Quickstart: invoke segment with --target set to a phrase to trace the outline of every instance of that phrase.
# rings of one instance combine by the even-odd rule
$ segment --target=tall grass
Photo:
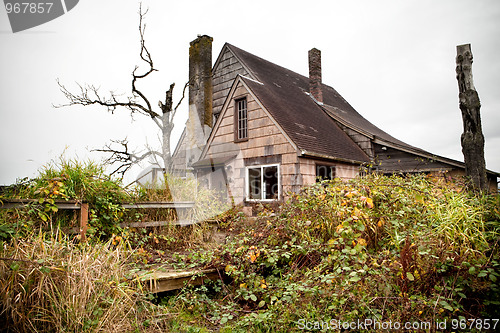
[[[461,194],[448,195],[446,199],[436,203],[435,208],[435,232],[443,237],[449,245],[461,252],[469,250],[482,252],[488,248],[488,238],[493,238],[491,232],[487,231],[484,218],[486,205],[485,204],[485,198],[481,196],[472,196]]]
[[[20,211],[12,216],[11,213],[0,212],[0,224],[11,224],[24,220],[36,227],[55,224],[66,227],[75,227],[77,222],[76,216],[71,212],[59,212],[54,202],[64,200],[73,200],[89,203],[90,207],[89,234],[103,235],[110,234],[116,231],[119,220],[123,214],[122,202],[126,202],[134,199],[135,193],[126,192],[122,187],[120,180],[112,178],[105,173],[105,167],[101,164],[90,161],[81,162],[74,159],[66,159],[62,157],[57,161],[53,161],[41,168],[37,177],[22,181],[8,189],[4,197],[8,199],[37,199],[38,201],[29,206],[27,210]]]
[[[182,180],[168,175],[167,181],[169,186],[159,186],[153,189],[135,189],[128,191],[122,187],[120,181],[107,176],[102,165],[89,161],[66,160],[62,158],[42,168],[36,178],[23,181],[9,189],[3,197],[39,199],[25,210],[5,210],[0,213],[0,332],[109,332],[154,331],[160,329],[153,318],[158,310],[147,301],[147,294],[137,281],[127,279],[135,260],[144,255],[144,250],[191,248],[202,246],[212,232],[212,228],[205,223],[187,228],[170,225],[163,228],[131,230],[119,229],[119,223],[128,221],[175,220],[178,216],[170,210],[131,210],[126,212],[120,204],[138,201],[195,201],[194,210],[181,217],[202,221],[209,219],[228,208],[214,193],[198,186],[195,180]],[[60,212],[55,206],[56,200],[74,200],[88,202],[90,207],[88,238],[88,244],[75,244],[70,238],[59,231],[59,226],[66,226],[77,221],[72,212]],[[130,244],[139,249],[136,255]]]
[[[128,270],[125,264],[130,254],[123,245],[113,246],[109,243],[75,246],[59,233],[48,235],[40,233],[31,237],[4,245],[0,252],[0,324],[5,331],[20,332],[38,331],[43,332],[129,332],[143,327],[142,323],[147,319],[147,312],[140,312],[141,304],[145,304],[141,288],[137,282],[124,279]]]
[[[22,181],[9,192],[9,197],[14,198],[42,198],[50,196],[55,199],[64,199],[83,200],[91,202],[95,201],[96,196],[112,196],[118,199],[126,200],[128,194],[122,189],[120,180],[111,178],[106,173],[104,165],[89,160],[82,162],[75,159],[67,159],[62,156],[57,161],[53,161],[43,166],[38,172],[38,176],[32,179]]]

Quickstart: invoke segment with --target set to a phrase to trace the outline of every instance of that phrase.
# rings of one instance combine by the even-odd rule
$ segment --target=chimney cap
[[[211,42],[213,42],[213,37],[211,37],[207,35],[202,35],[198,34],[196,39],[190,42],[190,45],[193,45],[198,43],[202,40],[204,39],[208,39]]]

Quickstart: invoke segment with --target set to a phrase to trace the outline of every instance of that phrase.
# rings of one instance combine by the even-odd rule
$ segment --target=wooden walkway
[[[143,275],[140,279],[147,287],[151,292],[156,293],[175,290],[183,288],[186,284],[195,286],[196,285],[202,285],[207,279],[212,280],[216,280],[220,279],[219,272],[213,268],[211,269],[195,269],[179,271],[163,271],[159,270]]]

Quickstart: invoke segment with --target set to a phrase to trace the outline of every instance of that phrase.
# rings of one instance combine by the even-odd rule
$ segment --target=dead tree
[[[484,153],[484,145],[485,141],[482,131],[480,112],[481,105],[478,94],[473,84],[472,67],[473,58],[470,44],[457,45],[456,69],[459,91],[459,105],[462,115],[464,131],[461,137],[462,152],[464,156],[466,174],[470,182],[469,186],[475,190],[485,191],[488,190]]]
[[[61,107],[77,105],[87,106],[92,105],[100,105],[113,114],[117,109],[128,110],[132,115],[139,114],[150,118],[157,126],[161,132],[161,151],[147,147],[145,152],[137,152],[129,149],[129,143],[127,139],[119,140],[113,140],[103,148],[93,150],[111,154],[106,162],[117,166],[111,174],[123,175],[134,165],[149,158],[153,160],[159,167],[163,163],[164,170],[167,172],[171,171],[172,163],[170,144],[171,135],[174,125],[173,121],[177,110],[185,96],[186,89],[189,84],[185,85],[179,102],[174,106],[173,101],[173,90],[175,84],[171,84],[165,95],[165,102],[159,101],[158,106],[160,112],[156,112],[146,95],[137,88],[136,81],[147,78],[155,70],[151,55],[146,46],[144,37],[146,25],[142,22],[148,11],[143,12],[140,6],[139,15],[140,55],[141,60],[147,64],[147,70],[139,74],[137,65],[132,72],[131,90],[130,96],[124,97],[118,95],[111,90],[107,96],[102,95],[97,87],[93,85],[79,85],[79,93],[73,93],[57,80],[60,89],[68,101],[68,104],[56,105],[54,107]]]

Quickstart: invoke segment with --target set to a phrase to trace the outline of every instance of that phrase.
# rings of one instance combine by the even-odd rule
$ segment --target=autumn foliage
[[[320,183],[304,189],[301,193],[291,195],[288,201],[273,211],[264,209],[257,220],[252,222],[235,221],[230,226],[239,231],[226,245],[213,253],[212,265],[223,269],[229,279],[210,288],[188,289],[170,300],[185,304],[194,318],[201,314],[215,327],[227,327],[227,331],[299,331],[298,320],[319,321],[339,320],[346,321],[369,318],[381,321],[425,321],[498,316],[499,289],[498,236],[500,215],[498,196],[477,195],[462,191],[458,186],[436,182],[423,176],[391,177],[372,175],[350,181],[337,180]]]

